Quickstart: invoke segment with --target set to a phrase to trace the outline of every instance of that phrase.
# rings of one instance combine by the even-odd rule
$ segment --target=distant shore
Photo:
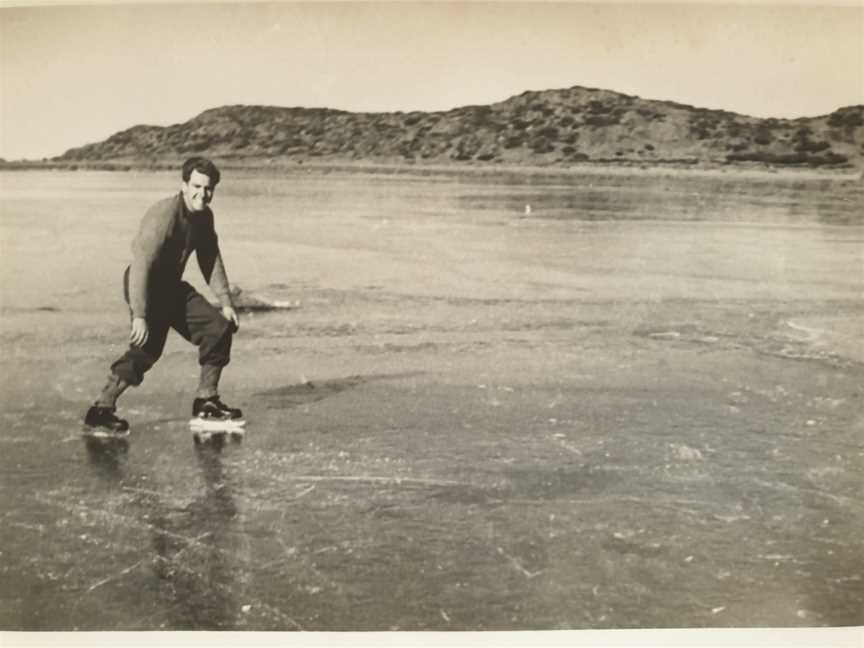
[[[461,174],[467,173],[479,175],[502,174],[561,176],[596,174],[630,175],[635,174],[665,175],[683,173],[690,175],[726,175],[738,177],[775,177],[779,175],[800,178],[854,180],[864,177],[864,171],[856,168],[835,168],[788,166],[772,166],[761,164],[728,164],[693,161],[671,161],[667,163],[615,161],[580,162],[563,165],[554,164],[538,165],[495,163],[421,163],[398,161],[301,159],[293,160],[233,160],[213,158],[223,169],[293,173],[306,170],[316,170],[392,174],[408,173]],[[178,159],[153,162],[144,162],[132,160],[86,161],[75,162],[54,160],[40,161],[0,161],[0,171],[31,171],[35,170],[128,172],[133,171],[167,171],[177,169],[183,161]]]

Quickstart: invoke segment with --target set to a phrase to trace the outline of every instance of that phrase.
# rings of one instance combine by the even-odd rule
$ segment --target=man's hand
[[[149,335],[149,331],[147,323],[145,319],[140,317],[134,317],[132,321],[130,340],[134,346],[142,347],[147,342]]]
[[[224,306],[222,309],[222,314],[228,321],[232,323],[233,328],[233,332],[237,332],[239,329],[239,315],[232,306]]]

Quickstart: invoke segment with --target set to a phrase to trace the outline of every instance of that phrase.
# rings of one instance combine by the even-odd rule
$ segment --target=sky
[[[206,109],[232,104],[321,107],[355,111],[440,110],[466,105],[494,103],[524,91],[584,86],[764,117],[794,117],[824,115],[844,106],[864,103],[864,0],[797,4],[775,1],[768,4],[692,2],[673,4],[650,3],[452,2],[170,3],[35,4],[0,0],[0,157],[8,160],[48,158],[138,124],[167,125],[185,122]]]

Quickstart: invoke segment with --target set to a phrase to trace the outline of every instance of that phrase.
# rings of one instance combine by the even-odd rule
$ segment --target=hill
[[[495,104],[462,107],[438,112],[359,113],[327,109],[236,105],[210,109],[184,123],[165,127],[141,125],[116,133],[104,141],[69,150],[52,161],[63,163],[116,163],[152,165],[170,164],[194,154],[205,154],[218,160],[250,164],[292,163],[306,160],[339,161],[564,165],[573,163],[688,164],[716,165],[752,163],[785,166],[864,167],[864,105],[842,108],[826,116],[794,119],[763,119],[669,102],[649,100],[605,90],[575,87],[561,90],[529,91]]]

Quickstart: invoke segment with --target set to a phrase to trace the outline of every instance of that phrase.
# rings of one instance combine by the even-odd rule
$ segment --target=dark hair
[[[186,160],[182,166],[182,170],[181,174],[183,182],[188,182],[194,170],[209,177],[214,188],[219,183],[221,174],[215,164],[207,158],[196,156]]]

